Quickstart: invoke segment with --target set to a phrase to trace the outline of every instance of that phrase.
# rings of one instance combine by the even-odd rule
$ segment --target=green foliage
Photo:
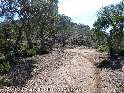
[[[73,23],[69,17],[64,15],[59,15],[60,18],[58,23],[57,28],[56,41],[62,46],[67,46],[65,45],[69,46],[78,45],[78,46],[83,45],[87,46],[91,43],[90,40],[91,40],[90,35],[91,34],[90,31],[90,27],[86,25],[82,24]]]
[[[11,51],[5,55],[5,58],[7,62],[9,62],[10,65],[15,65],[16,64],[15,55],[13,51]]]
[[[7,86],[11,85],[10,84],[9,81],[3,78],[3,79],[0,80],[0,87]]]
[[[99,45],[97,48],[98,51],[101,52],[107,52],[108,54],[109,50],[109,47],[105,45]]]
[[[124,21],[124,16],[113,16],[113,19],[118,22],[120,21]]]
[[[6,45],[6,41],[4,39],[0,39],[0,50],[2,53],[5,49]]]
[[[18,50],[18,53],[22,55],[24,57],[31,57],[35,55],[36,55],[39,50],[39,47],[29,48],[29,46],[25,45],[21,45]]]
[[[9,63],[4,60],[1,59],[0,62],[0,74],[3,74],[8,73],[11,67]]]
[[[25,55],[29,57],[36,55],[37,52],[35,48],[29,49],[30,48],[26,48],[24,51]]]
[[[0,51],[1,53],[5,53],[6,48],[7,46],[7,42],[4,38],[4,36],[1,32],[0,34]]]
[[[108,28],[109,26],[109,19],[106,17],[99,17],[95,23],[93,24],[95,28],[96,27],[98,29],[104,28]]]
[[[118,54],[123,56],[124,54],[124,48],[120,48],[122,49],[119,49]]]
[[[115,5],[111,5],[101,8],[101,9],[98,13],[98,18],[96,22],[94,23],[94,27],[99,30],[103,31],[110,27],[112,29],[109,32],[109,34],[107,38],[107,43],[109,48],[109,52],[107,53],[109,53],[111,57],[116,54],[124,52],[122,50],[118,50],[122,48],[121,45],[123,37],[123,31],[124,25],[123,27],[124,21],[124,15],[123,17],[124,7],[123,2],[119,2],[121,3]],[[106,49],[106,48],[100,46],[100,47],[97,48],[101,51],[107,50]],[[100,43],[99,45],[101,45]]]

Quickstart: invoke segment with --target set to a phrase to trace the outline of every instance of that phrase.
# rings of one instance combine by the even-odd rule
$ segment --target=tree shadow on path
[[[10,84],[8,85],[16,87],[21,87],[26,86],[24,85],[28,82],[27,81],[31,79],[33,75],[32,76],[32,72],[35,66],[32,64],[36,64],[34,63],[36,62],[31,59],[23,59],[25,60],[21,61],[22,63],[17,64],[19,65],[14,65],[11,70],[9,76],[9,82]]]
[[[122,68],[124,64],[124,56],[119,56],[116,58],[108,58],[100,62],[95,64],[97,68],[102,68],[100,69],[105,68],[106,68],[114,70],[118,69],[122,69]]]

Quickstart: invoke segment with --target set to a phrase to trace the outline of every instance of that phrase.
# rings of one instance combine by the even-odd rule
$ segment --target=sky
[[[82,24],[89,25],[91,28],[93,24],[97,18],[97,11],[101,8],[108,5],[113,4],[115,4],[123,0],[59,0],[59,13],[61,14],[65,14],[67,16],[71,17],[72,21],[76,23],[80,23]]]

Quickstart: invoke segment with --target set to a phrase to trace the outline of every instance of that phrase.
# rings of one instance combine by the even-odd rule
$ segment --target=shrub
[[[124,55],[124,48],[120,49],[119,48],[118,54],[120,55]]]
[[[4,74],[9,72],[10,68],[11,67],[9,63],[2,59],[0,61],[0,74]]]
[[[0,87],[6,86],[10,86],[10,85],[9,81],[4,78],[0,80]]]
[[[109,47],[105,45],[99,45],[97,48],[99,52],[108,52],[109,51]]]
[[[110,67],[111,63],[110,60],[103,60],[102,62],[98,63],[95,64],[97,68],[106,68]]]
[[[4,39],[0,39],[0,50],[3,54],[4,53],[7,46],[6,43],[7,43]]]
[[[25,55],[29,57],[31,57],[35,55],[36,55],[36,49],[34,48],[31,49],[27,48],[25,50]]]

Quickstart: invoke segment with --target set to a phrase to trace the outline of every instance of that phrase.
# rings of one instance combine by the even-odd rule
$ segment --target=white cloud
[[[59,12],[63,14],[65,14],[69,16],[77,16],[83,14],[84,14],[90,11],[97,10],[103,6],[111,4],[111,3],[121,1],[119,0],[60,0],[59,8]]]
[[[95,14],[101,7],[108,5],[117,3],[121,1],[122,0],[58,0],[60,1],[59,6],[59,12],[60,14],[64,14],[71,17],[73,20],[74,21],[80,23],[78,22],[83,23],[90,25],[94,22],[92,21],[96,19]]]

